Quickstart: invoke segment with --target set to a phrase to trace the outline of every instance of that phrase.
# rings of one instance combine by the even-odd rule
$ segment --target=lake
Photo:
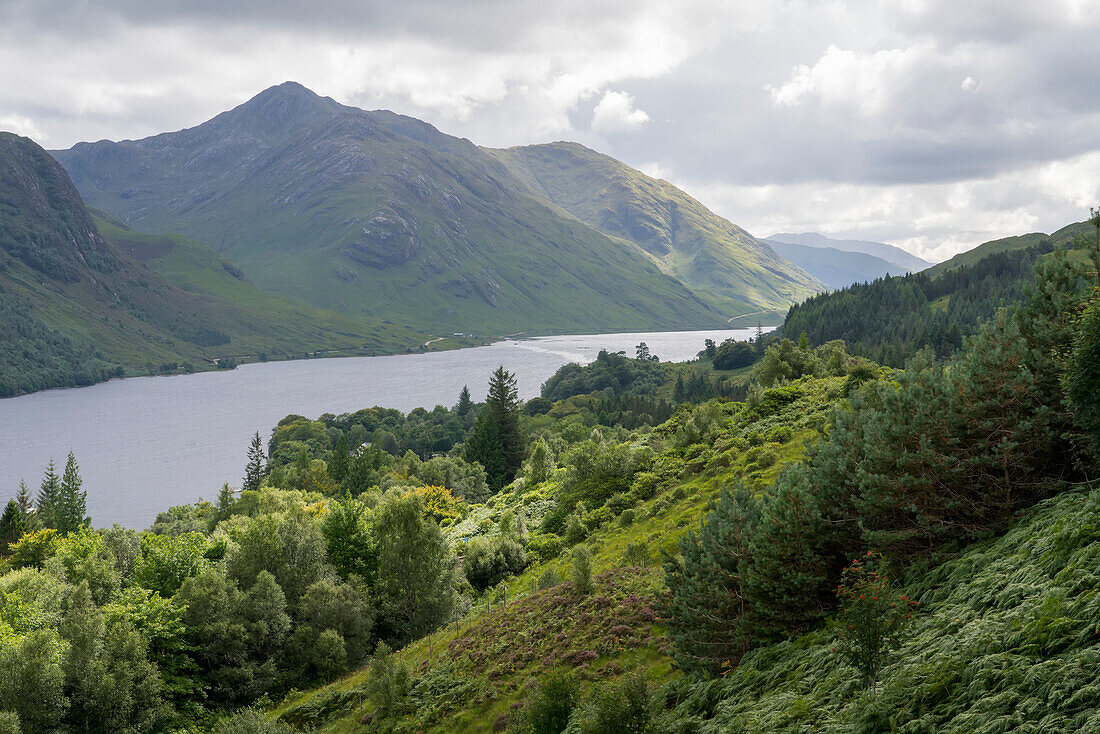
[[[314,418],[324,413],[339,414],[377,405],[407,412],[417,407],[455,404],[462,386],[468,385],[475,400],[483,400],[490,372],[501,364],[516,375],[521,399],[538,396],[542,383],[566,362],[591,363],[601,349],[634,353],[635,346],[643,340],[663,362],[694,359],[708,337],[718,343],[727,338],[748,339],[755,330],[736,330],[559,336],[500,342],[484,347],[420,354],[275,362],[244,365],[231,371],[117,380],[88,387],[54,390],[0,400],[0,505],[15,495],[21,478],[36,493],[47,462],[53,457],[61,473],[68,451],[74,451],[83,476],[88,512],[97,528],[115,523],[145,529],[168,506],[215,498],[222,483],[241,484],[249,440],[257,430],[266,440],[277,421],[292,413]]]

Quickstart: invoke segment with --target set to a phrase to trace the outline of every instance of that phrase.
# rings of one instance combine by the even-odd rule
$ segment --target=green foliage
[[[365,691],[366,696],[373,704],[376,717],[385,720],[400,717],[408,710],[411,687],[411,674],[404,662],[394,656],[386,642],[380,642],[371,660],[370,673]]]
[[[21,538],[9,547],[11,565],[16,568],[30,567],[41,568],[56,550],[57,544],[59,540],[57,531],[52,528],[43,528],[43,529],[24,534]]]
[[[575,710],[570,718],[568,732],[579,734],[655,734],[665,730],[659,722],[659,708],[642,674],[634,673],[600,685],[589,693],[584,703]]]
[[[48,629],[36,629],[14,640],[0,640],[0,670],[4,671],[4,685],[0,686],[0,710],[16,713],[24,734],[37,734],[55,731],[67,708],[64,686],[65,675],[62,669],[64,645],[56,631]]]
[[[571,556],[571,577],[574,593],[583,596],[591,594],[593,590],[592,573],[592,561],[590,552],[581,545],[573,549]]]
[[[156,535],[152,533],[142,534],[138,555],[133,567],[132,578],[135,583],[166,598],[176,593],[186,579],[200,574],[208,565],[205,555],[208,540],[201,533],[191,532],[174,536]]]
[[[865,683],[870,686],[874,695],[881,669],[896,646],[914,610],[920,604],[894,590],[889,578],[882,570],[883,558],[868,551],[865,557],[855,560],[842,572],[840,583],[836,591],[839,607],[837,616],[839,629],[837,651],[846,662],[858,671]]]
[[[18,715],[12,711],[4,711],[0,713],[0,734],[22,734]]]
[[[467,579],[476,590],[483,591],[510,576],[521,573],[527,565],[527,557],[522,545],[512,538],[504,536],[495,536],[491,538],[476,537],[466,544],[463,568]]]
[[[379,636],[385,639],[403,642],[420,636],[447,618],[455,603],[454,582],[448,547],[437,524],[424,518],[419,500],[413,495],[401,496],[390,492],[374,512],[374,527],[379,549],[379,574],[376,589],[380,609],[379,620]]]
[[[560,734],[565,731],[573,711],[579,702],[580,692],[577,680],[568,670],[558,669],[547,673],[541,678],[536,687],[527,698],[507,729],[518,734]]]
[[[757,360],[757,355],[753,345],[747,342],[727,339],[717,348],[712,358],[715,369],[726,370],[737,369],[751,365]]]
[[[248,708],[240,711],[227,718],[221,720],[213,730],[214,734],[300,734],[300,730],[266,715],[260,710],[253,708]]]
[[[241,487],[242,491],[255,491],[259,488],[267,467],[267,460],[262,440],[257,430],[252,439],[247,454],[248,458],[245,475]]]
[[[360,502],[347,495],[341,499],[331,503],[320,527],[326,543],[327,558],[342,579],[347,580],[349,576],[356,575],[369,585],[373,585],[377,577],[378,565],[378,549],[376,539],[372,531],[370,511]]]
[[[1067,374],[1067,396],[1074,409],[1076,421],[1089,438],[1094,456],[1100,457],[1100,300],[1094,296],[1082,316]]]

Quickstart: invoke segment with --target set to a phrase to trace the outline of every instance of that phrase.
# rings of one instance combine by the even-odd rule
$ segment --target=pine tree
[[[257,431],[251,441],[248,451],[248,462],[246,468],[246,473],[242,485],[242,491],[254,491],[258,489],[264,476],[267,472],[266,467],[266,456],[260,435]]]
[[[341,433],[338,439],[329,461],[327,470],[331,478],[338,483],[342,482],[348,471],[350,462],[350,448],[345,434]]]
[[[705,518],[698,534],[691,532],[680,538],[678,556],[665,554],[664,568],[666,584],[670,591],[663,616],[668,620],[668,633],[672,643],[672,655],[678,667],[686,671],[720,674],[725,666],[738,661],[752,645],[746,630],[747,601],[742,574],[747,563],[749,535],[758,517],[758,504],[752,493],[743,488],[732,491],[724,488],[719,499]]]
[[[458,402],[455,409],[457,414],[464,417],[472,410],[473,404],[468,386],[464,385],[460,393]]]
[[[48,464],[36,500],[36,514],[44,528],[57,528],[55,514],[60,492],[60,482],[54,461],[51,459]]]
[[[216,507],[217,505],[219,519],[224,519],[228,518],[234,504],[236,500],[233,491],[227,483],[223,483],[223,487],[219,491]]]
[[[86,492],[82,490],[82,481],[74,455],[70,450],[62,479],[54,512],[55,527],[62,533],[71,533],[90,523],[86,514]]]
[[[503,463],[503,481],[501,486],[513,480],[522,464],[524,451],[523,438],[519,421],[519,403],[516,377],[501,366],[491,375],[486,403],[493,421],[496,425],[497,437],[500,444]]]

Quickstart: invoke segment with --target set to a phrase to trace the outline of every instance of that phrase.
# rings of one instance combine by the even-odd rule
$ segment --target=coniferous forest
[[[0,517],[0,732],[669,732],[790,731],[1085,731],[1100,726],[1097,621],[1100,617],[1100,492],[1094,471],[1100,454],[1100,250],[1081,239],[1070,247],[1006,253],[932,278],[893,278],[815,298],[792,310],[780,336],[701,346],[698,359],[682,364],[661,363],[642,343],[633,355],[602,352],[589,366],[567,365],[544,384],[541,396],[523,402],[505,366],[455,396],[456,404],[409,412],[374,407],[343,415],[288,416],[241,448],[241,477],[211,501],[165,509],[147,531],[100,526],[88,514],[77,456],[47,467],[35,491],[24,485]],[[898,340],[873,340],[870,315],[900,327]],[[923,308],[950,294],[946,310]]]

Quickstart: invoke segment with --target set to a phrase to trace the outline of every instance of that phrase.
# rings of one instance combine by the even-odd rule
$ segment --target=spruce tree
[[[35,502],[36,506],[36,514],[44,528],[57,528],[55,514],[60,492],[60,479],[57,474],[55,463],[51,458],[48,464]]]
[[[460,393],[458,402],[455,408],[457,414],[464,417],[472,410],[473,404],[468,386],[464,385]]]
[[[506,484],[504,455],[497,424],[490,409],[487,405],[479,413],[470,435],[465,444],[464,459],[470,463],[479,462],[486,472],[486,482],[492,492],[497,492]]]
[[[262,480],[266,472],[266,456],[260,435],[257,431],[251,441],[248,451],[248,462],[246,468],[246,473],[242,485],[242,491],[253,491],[259,489]]]
[[[0,517],[0,554],[6,553],[8,546],[20,538],[26,530],[26,524],[25,517],[15,499],[10,499],[6,505],[3,513]]]
[[[496,425],[497,437],[500,444],[503,463],[503,485],[513,480],[522,464],[524,451],[524,443],[519,421],[519,403],[516,377],[501,366],[491,375],[487,400],[487,406]]]
[[[86,492],[82,490],[82,481],[74,455],[70,450],[62,479],[54,512],[55,527],[62,533],[72,533],[89,523],[86,513]]]

